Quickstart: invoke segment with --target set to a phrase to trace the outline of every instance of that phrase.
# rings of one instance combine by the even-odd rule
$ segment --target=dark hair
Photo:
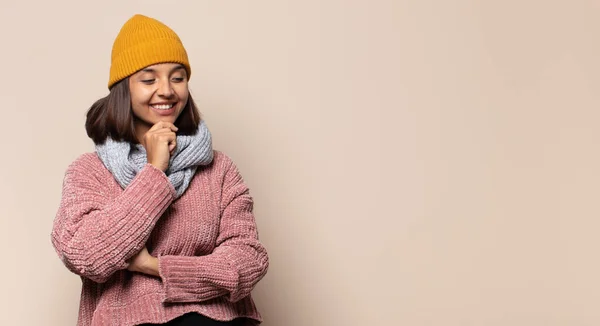
[[[87,134],[96,144],[102,144],[109,137],[117,141],[126,141],[132,143],[138,143],[135,132],[135,127],[134,123],[136,118],[132,112],[128,78],[125,78],[111,87],[108,95],[98,100],[87,110],[85,126]],[[190,93],[187,102],[182,112],[174,124],[178,127],[177,135],[192,135],[196,132],[201,119],[200,113]]]

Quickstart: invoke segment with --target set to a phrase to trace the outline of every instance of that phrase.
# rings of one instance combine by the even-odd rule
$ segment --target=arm
[[[253,213],[253,202],[248,189],[234,165],[230,163],[225,176],[223,190],[221,208],[222,213],[216,248],[211,254],[197,257],[181,256],[162,256],[158,257],[159,274],[163,282],[163,302],[197,302],[223,296],[232,302],[239,301],[248,295],[260,279],[266,274],[269,262],[266,250],[259,242],[257,230]]]
[[[103,192],[104,184],[94,173],[95,166],[81,162],[70,166],[66,173],[63,184],[63,192],[59,209],[54,221],[51,238],[54,248],[65,265],[70,271],[97,282],[104,282],[116,271],[127,268],[127,260],[136,254],[142,249],[158,219],[174,199],[175,191],[163,172],[148,164],[138,174],[121,194],[112,200]]]

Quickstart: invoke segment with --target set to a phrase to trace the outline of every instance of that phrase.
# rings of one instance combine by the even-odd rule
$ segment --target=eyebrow
[[[173,72],[177,70],[185,69],[186,68],[182,65],[180,64],[178,65],[172,69],[171,70],[170,72]],[[155,72],[155,69],[151,68],[145,68],[141,70],[144,72],[149,72],[151,73]]]

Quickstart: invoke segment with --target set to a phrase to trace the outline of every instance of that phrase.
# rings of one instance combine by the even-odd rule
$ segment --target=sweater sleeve
[[[159,256],[159,272],[163,286],[163,302],[198,302],[212,299],[218,297],[223,297],[232,302],[238,301],[249,295],[251,291],[267,272],[269,262],[266,250],[258,240],[258,234],[253,211],[253,200],[236,167],[231,163],[225,174],[221,207],[222,212],[216,246],[212,253],[204,256],[175,256],[171,255]]]
[[[106,194],[106,180],[100,180],[97,173],[93,173],[94,164],[85,164],[80,161],[73,164],[68,168],[64,178],[61,202],[53,224],[51,240],[55,250],[66,267],[74,273],[100,283],[105,282],[116,271],[127,268],[127,260],[142,249],[158,219],[174,199],[175,190],[163,172],[148,164],[143,168],[121,194],[115,197]]]

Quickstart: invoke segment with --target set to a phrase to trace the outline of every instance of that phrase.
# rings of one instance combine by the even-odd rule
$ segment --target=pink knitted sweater
[[[141,170],[124,191],[94,153],[85,153],[69,166],[64,177],[62,200],[55,219],[51,236],[52,243],[61,260],[69,270],[81,276],[82,286],[78,325],[135,325],[143,323],[163,323],[188,312],[196,312],[217,320],[229,320],[239,317],[248,317],[249,325],[258,325],[262,320],[250,294],[255,285],[266,274],[269,262],[267,252],[259,241],[253,211],[253,201],[248,189],[232,160],[222,153],[215,150],[213,163],[198,170],[186,192],[175,201],[175,190],[163,172],[148,164]],[[159,261],[159,277],[127,271],[128,261],[145,246]]]

